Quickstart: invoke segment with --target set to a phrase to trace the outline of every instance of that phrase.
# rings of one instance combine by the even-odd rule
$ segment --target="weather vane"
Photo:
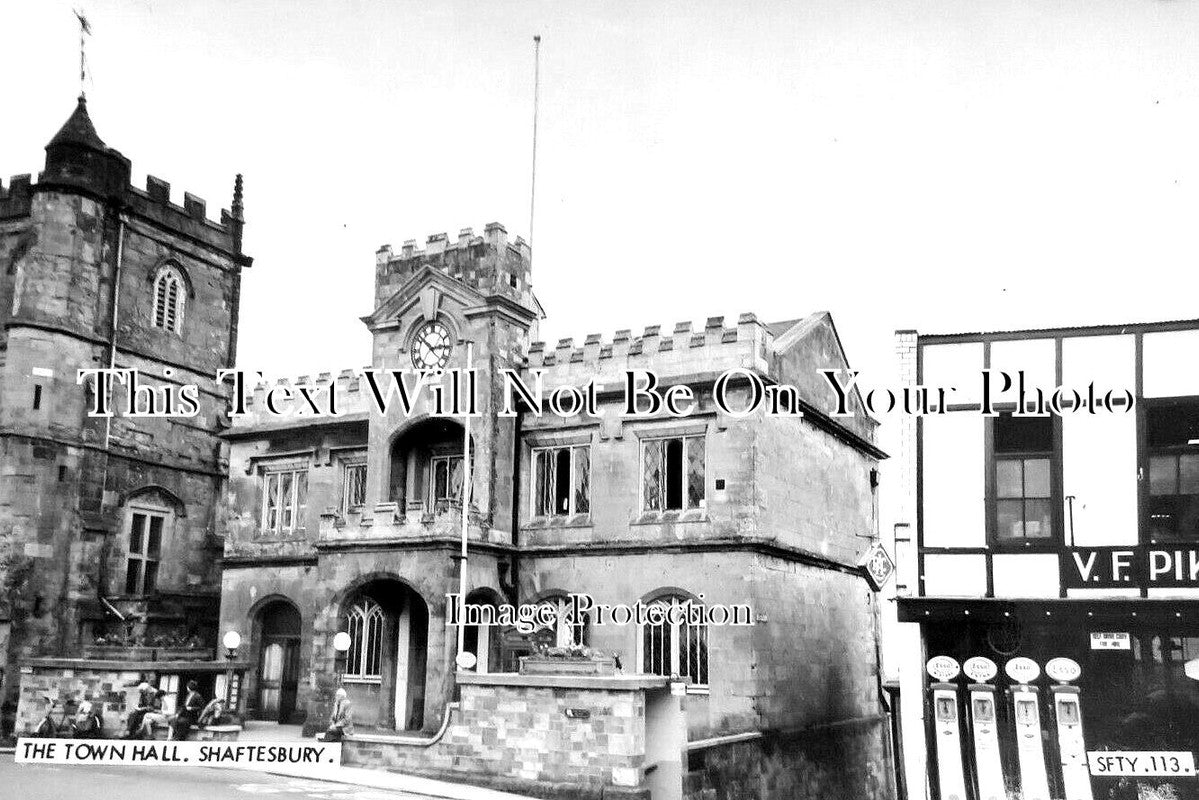
[[[85,44],[86,36],[91,35],[91,27],[89,22],[83,12],[77,9],[73,11],[80,25],[80,97],[85,96],[84,85],[86,71],[85,48]]]

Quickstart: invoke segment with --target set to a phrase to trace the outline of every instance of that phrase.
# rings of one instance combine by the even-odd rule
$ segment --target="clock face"
[[[444,368],[449,360],[453,345],[453,338],[448,328],[439,321],[430,321],[421,326],[413,338],[410,354],[414,368],[425,370],[439,370]]]

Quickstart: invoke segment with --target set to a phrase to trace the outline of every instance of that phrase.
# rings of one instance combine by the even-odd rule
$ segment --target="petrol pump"
[[[1028,685],[1040,675],[1040,667],[1030,659],[1019,656],[1006,663],[1005,670],[1010,678],[1018,683],[1009,688],[1013,712],[1021,788],[1023,800],[1050,800],[1043,742],[1038,688]]]
[[[1007,796],[1004,784],[1000,755],[997,725],[996,687],[988,683],[997,675],[997,665],[986,657],[975,657],[966,661],[963,668],[965,673],[973,682],[967,688],[969,701],[968,706],[974,752],[978,800],[1006,800]]]
[[[1077,663],[1068,658],[1054,658],[1046,664],[1046,674],[1059,683],[1050,688],[1054,709],[1065,800],[1093,800],[1093,796],[1082,726],[1080,689],[1068,683],[1080,677],[1081,669]]]
[[[960,674],[960,667],[955,660],[946,656],[938,656],[928,661],[927,672],[937,681],[930,684],[930,693],[932,702],[936,760],[940,791],[940,800],[967,800],[963,762],[962,742],[959,715],[958,685],[949,682]]]

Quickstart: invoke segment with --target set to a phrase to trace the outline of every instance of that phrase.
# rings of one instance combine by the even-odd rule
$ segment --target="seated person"
[[[126,730],[124,734],[125,738],[134,738],[140,731],[144,715],[152,709],[155,691],[148,682],[143,682],[138,685],[138,697],[136,707],[129,712],[126,722]]]
[[[198,726],[202,727],[221,724],[224,717],[224,700],[219,698],[213,698],[203,709],[200,713],[197,723]]]
[[[50,701],[46,713],[33,732],[32,736],[40,738],[56,738],[59,734],[59,728],[53,717],[54,703]]]
[[[196,724],[200,714],[205,704],[198,690],[198,683],[194,680],[189,680],[186,685],[187,692],[181,708],[171,722],[171,732],[168,738],[175,740],[186,740],[191,727]]]
[[[153,729],[155,725],[168,725],[168,719],[163,710],[163,699],[167,693],[161,689],[156,691],[150,707],[143,716],[139,731],[141,737],[147,739],[155,738]]]
[[[335,698],[329,726],[324,734],[319,738],[323,741],[337,742],[342,740],[346,734],[352,734],[353,730],[352,715],[352,705],[344,688],[338,688],[335,694]]]
[[[98,738],[102,737],[103,722],[101,713],[102,705],[93,702],[91,696],[85,693],[81,702],[75,713],[74,722],[75,736],[79,738]]]

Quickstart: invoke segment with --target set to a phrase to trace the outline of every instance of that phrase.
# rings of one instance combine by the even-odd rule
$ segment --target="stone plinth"
[[[647,798],[647,705],[668,694],[666,677],[636,675],[535,675],[511,673],[483,674],[457,673],[461,701],[451,706],[441,730],[432,738],[359,734],[346,738],[342,757],[346,765],[380,768],[489,786],[521,793],[578,798]]]

